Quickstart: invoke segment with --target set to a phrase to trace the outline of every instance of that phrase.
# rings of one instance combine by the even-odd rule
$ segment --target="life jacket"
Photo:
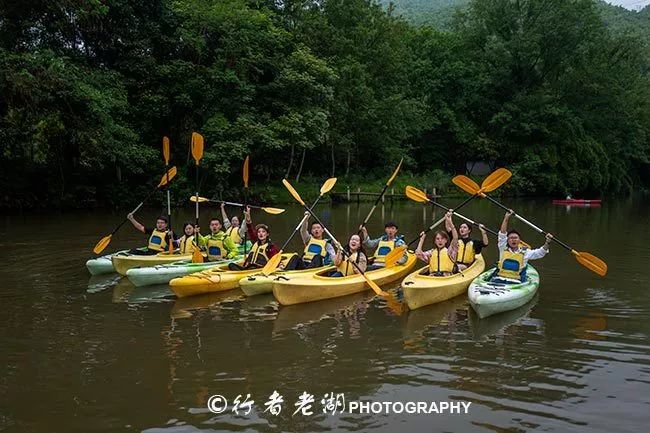
[[[257,240],[253,245],[249,254],[246,260],[247,264],[253,264],[257,265],[261,267],[265,265],[268,261],[270,259],[267,254],[267,249],[270,244],[268,241],[261,245]]]
[[[222,232],[218,232],[217,234],[213,234],[208,238],[207,245],[207,255],[209,261],[215,261],[223,259],[227,256],[227,252],[224,245],[224,238],[226,238],[226,234]]]
[[[342,260],[341,262],[337,267],[338,272],[340,272],[343,276],[354,275],[356,268],[350,262],[357,262],[358,253],[356,252],[349,255],[349,258]]]
[[[513,279],[521,281],[525,280],[526,267],[524,264],[524,251],[520,250],[513,252],[507,249],[503,251],[502,250],[500,259],[497,265],[497,276],[499,277]]]
[[[448,254],[448,249],[445,247],[441,249],[436,248],[432,251],[429,262],[429,271],[431,275],[442,273],[453,273],[455,264],[450,258]]]
[[[187,254],[193,252],[193,248],[194,236],[189,236],[185,235],[180,238],[179,253],[182,254]]]
[[[470,238],[466,243],[463,239],[458,239],[458,246],[457,263],[468,265],[474,262],[475,258],[475,251],[473,246],[473,242]]]
[[[231,238],[236,245],[238,245],[242,243],[242,239],[237,228],[230,226],[225,232],[227,236]]]
[[[319,255],[325,259],[327,255],[327,251],[326,249],[328,241],[324,239],[317,239],[311,236],[309,242],[305,247],[302,259],[307,262],[310,262],[315,256]]]
[[[156,229],[153,229],[152,233],[149,239],[148,245],[148,249],[160,252],[166,251],[168,246],[167,239],[167,231],[160,231]]]

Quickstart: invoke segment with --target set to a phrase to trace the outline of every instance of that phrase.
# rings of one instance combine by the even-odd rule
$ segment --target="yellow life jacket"
[[[507,278],[523,281],[523,277],[525,274],[524,255],[524,251],[513,252],[508,249],[501,252],[501,256],[497,266],[498,269],[497,276]]]
[[[166,251],[168,246],[167,239],[167,231],[160,231],[156,229],[153,229],[152,233],[149,239],[148,245],[148,249],[160,252]]]
[[[473,242],[471,239],[466,242],[462,239],[458,239],[458,246],[457,263],[469,265],[474,262],[475,258],[475,251],[473,246]]]
[[[266,251],[269,245],[269,242],[265,242],[264,244],[260,244],[258,241],[253,244],[251,251],[248,256],[246,260],[248,264],[255,264],[260,266],[264,266],[268,262],[269,258]]]
[[[438,273],[452,273],[454,269],[454,262],[450,258],[448,254],[448,250],[445,246],[445,248],[439,249],[435,248],[432,252],[429,262],[429,271],[431,275]]]
[[[344,276],[352,275],[355,274],[356,268],[349,262],[356,262],[358,254],[357,252],[350,254],[349,259],[345,259],[341,261],[341,263],[337,266],[337,270]]]
[[[376,250],[374,255],[375,263],[385,263],[386,255],[390,253],[395,247],[395,240],[386,240],[380,239]]]
[[[327,240],[321,239],[316,239],[312,236],[308,243],[305,247],[304,252],[302,258],[305,261],[311,261],[315,256],[319,255],[324,258],[327,256],[327,252],[326,248],[327,244]]]
[[[193,252],[193,248],[194,236],[189,236],[185,235],[180,238],[179,254],[187,254]]]
[[[211,235],[207,242],[207,255],[209,261],[215,261],[223,259],[227,256],[227,251],[225,250],[224,243],[225,234],[221,231],[222,235],[220,237],[218,232],[217,235]]]
[[[242,239],[237,228],[230,226],[226,231],[226,235],[230,237],[236,245],[238,245],[242,243]]]

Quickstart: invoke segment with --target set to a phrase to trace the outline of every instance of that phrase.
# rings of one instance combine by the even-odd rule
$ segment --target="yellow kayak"
[[[293,278],[287,281],[279,279],[274,281],[273,288],[273,294],[281,305],[290,305],[327,299],[343,296],[368,290],[369,288],[363,276],[356,274],[343,277],[328,277],[329,271],[321,271],[314,274]],[[406,263],[388,268],[382,268],[365,272],[370,280],[381,286],[400,280],[410,272],[417,262],[414,254],[408,252],[408,259]]]
[[[309,269],[286,271],[278,271],[267,276],[261,273],[250,275],[241,279],[239,282],[240,287],[246,296],[253,296],[272,293],[273,285],[274,281],[281,280],[287,280],[292,278],[305,276],[327,270],[331,271],[334,270],[334,266],[328,266]]]
[[[164,252],[153,255],[138,255],[121,252],[113,255],[111,258],[115,271],[122,275],[126,275],[128,270],[138,267],[147,267],[171,263],[183,260],[192,260],[192,254],[180,254],[176,253],[170,254],[168,252]]]
[[[214,292],[236,289],[240,287],[239,283],[241,279],[252,275],[261,273],[259,268],[247,270],[237,271],[230,271],[226,263],[208,270],[173,279],[169,283],[172,290],[179,298]],[[292,254],[283,254],[283,262],[286,262]],[[237,263],[241,265],[243,261]]]
[[[444,301],[466,293],[471,282],[483,272],[485,268],[485,262],[481,254],[476,255],[474,263],[462,272],[449,276],[436,277],[424,274],[428,271],[428,266],[421,268],[407,276],[401,284],[404,294],[404,298],[409,308],[413,310],[428,305]]]

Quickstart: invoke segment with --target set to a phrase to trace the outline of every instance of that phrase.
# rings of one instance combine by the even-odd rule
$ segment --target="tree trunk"
[[[331,148],[331,158],[332,162],[331,169],[331,177],[334,177],[335,175],[335,156],[334,147],[334,143],[332,143]]]
[[[351,159],[351,151],[349,147],[347,150],[347,154],[346,169],[345,176],[347,177],[349,174]]]
[[[289,164],[286,172],[284,178],[287,179],[289,178],[290,173],[293,163],[294,156],[295,146],[293,143],[291,146],[291,151],[289,160]]]
[[[299,182],[303,167],[306,153],[306,148],[303,148],[303,151],[299,168],[295,179],[297,183],[298,182]]]

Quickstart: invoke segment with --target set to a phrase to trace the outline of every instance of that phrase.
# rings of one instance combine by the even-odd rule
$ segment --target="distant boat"
[[[558,200],[553,200],[552,203],[556,205],[567,205],[588,206],[600,206],[602,200],[598,199],[560,199]]]

